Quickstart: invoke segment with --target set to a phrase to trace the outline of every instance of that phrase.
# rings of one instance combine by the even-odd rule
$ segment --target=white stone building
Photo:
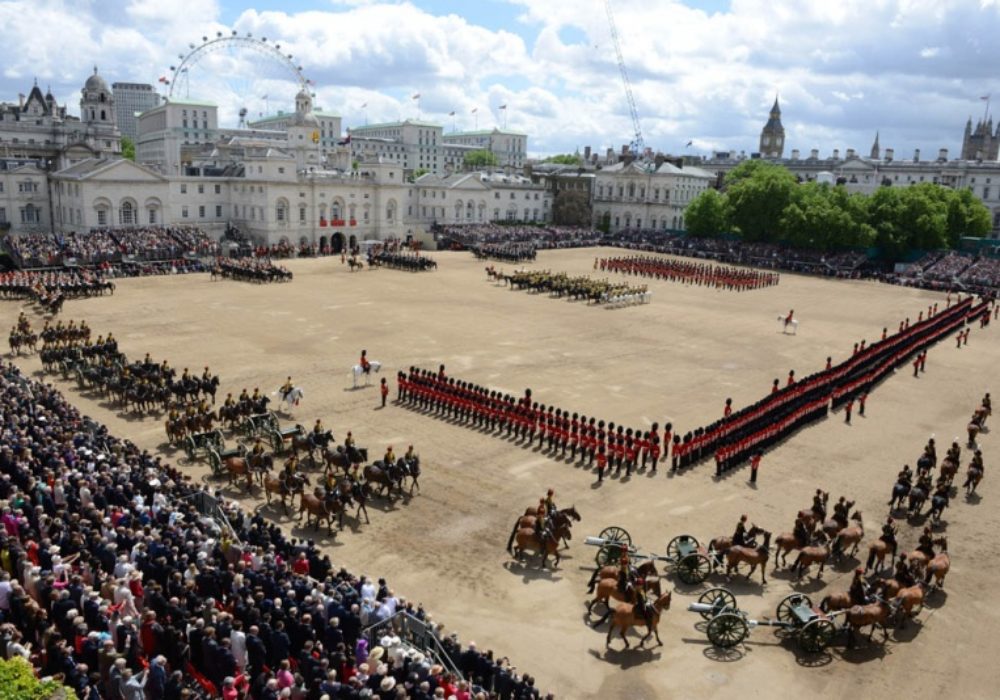
[[[50,231],[52,222],[49,204],[48,182],[47,173],[34,161],[0,160],[0,230],[9,230],[28,232],[38,231],[45,232]]]
[[[45,169],[62,168],[88,158],[113,157],[120,154],[120,134],[115,124],[114,101],[112,92],[95,67],[95,73],[88,77],[81,91],[80,118],[69,115],[66,106],[59,106],[51,92],[43,96],[36,83],[26,98],[21,96],[17,104],[0,104],[0,157],[36,161]]]
[[[593,186],[593,215],[595,228],[606,222],[611,232],[627,229],[685,230],[684,210],[691,201],[714,182],[715,176],[706,170],[696,167],[678,167],[666,161],[657,167],[652,163],[635,161],[627,163],[621,162],[596,171]]]
[[[445,144],[471,147],[476,150],[485,150],[491,152],[497,159],[497,166],[508,171],[518,171],[522,169],[527,159],[527,135],[521,133],[495,128],[491,130],[478,130],[446,133],[442,136]]]
[[[136,162],[166,175],[181,175],[184,167],[191,164],[205,147],[213,145],[218,137],[218,111],[216,106],[210,103],[182,100],[171,100],[138,116],[136,146]]]
[[[435,224],[468,224],[498,221],[517,221],[543,223],[551,221],[552,192],[543,185],[533,183],[529,178],[499,173],[472,172],[452,174],[444,177],[431,173],[419,177],[408,187],[405,218],[408,222],[426,227]]]

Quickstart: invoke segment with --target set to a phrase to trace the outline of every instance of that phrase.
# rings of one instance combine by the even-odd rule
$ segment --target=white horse
[[[366,374],[361,365],[353,365],[352,370],[353,388],[358,388],[358,381],[363,375],[365,379],[365,384],[367,387],[370,383],[370,373],[375,373],[379,372],[382,365],[380,361],[376,360],[369,360],[370,372]]]
[[[289,391],[287,395],[283,396],[280,389],[271,394],[280,398],[278,399],[285,404],[285,413],[291,413],[292,408],[296,407],[304,395],[304,391],[301,387],[295,386]]]
[[[799,323],[795,318],[790,321],[786,321],[786,316],[780,315],[776,318],[782,327],[782,333],[787,334],[791,326],[791,334],[797,335],[797,330]]]

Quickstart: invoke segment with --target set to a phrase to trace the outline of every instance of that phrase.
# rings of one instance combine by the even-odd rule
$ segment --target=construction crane
[[[627,69],[622,52],[612,9],[611,0],[605,0],[605,4],[611,36],[617,57],[617,61],[624,87],[634,132],[634,138],[630,146],[633,156],[637,158],[641,157],[645,150],[644,140],[642,134],[637,110]]]

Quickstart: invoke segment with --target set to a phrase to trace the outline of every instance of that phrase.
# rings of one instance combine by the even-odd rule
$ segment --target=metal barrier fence
[[[370,649],[379,644],[379,640],[386,635],[398,636],[403,643],[416,649],[425,655],[433,663],[437,663],[460,679],[465,680],[463,675],[451,659],[429,625],[422,620],[405,611],[400,611],[385,620],[365,628],[361,634],[367,641]]]

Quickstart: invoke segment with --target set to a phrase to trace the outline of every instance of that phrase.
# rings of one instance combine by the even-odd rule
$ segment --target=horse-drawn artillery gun
[[[296,424],[292,427],[269,427],[261,436],[268,440],[274,454],[280,454],[292,448],[295,440],[306,436],[306,429],[300,424]]]
[[[236,429],[237,434],[241,435],[245,440],[252,440],[259,436],[263,437],[280,428],[280,421],[272,410],[267,412],[252,414],[246,417],[243,422],[238,425]]]
[[[219,454],[225,450],[223,434],[219,429],[214,430],[190,434],[183,440],[183,447],[186,456],[189,461],[194,461],[202,456],[206,456],[209,450],[212,449]]]
[[[585,543],[599,548],[595,558],[597,565],[601,567],[617,564],[623,554],[627,553],[630,559],[638,559],[665,562],[684,584],[692,585],[704,582],[712,571],[713,566],[710,552],[700,545],[695,537],[685,534],[674,537],[667,545],[666,555],[648,554],[641,553],[632,543],[631,537],[625,529],[617,526],[611,526],[602,530],[599,536],[586,538]]]
[[[804,593],[793,593],[783,598],[777,606],[775,618],[752,619],[745,611],[739,610],[735,596],[726,588],[712,588],[701,594],[697,602],[689,604],[688,611],[697,613],[706,621],[705,632],[710,642],[718,648],[731,648],[744,641],[755,626],[770,626],[787,630],[796,640],[800,648],[807,653],[820,653],[829,645],[838,631],[835,620],[839,613],[827,613],[813,606],[811,599]]]

